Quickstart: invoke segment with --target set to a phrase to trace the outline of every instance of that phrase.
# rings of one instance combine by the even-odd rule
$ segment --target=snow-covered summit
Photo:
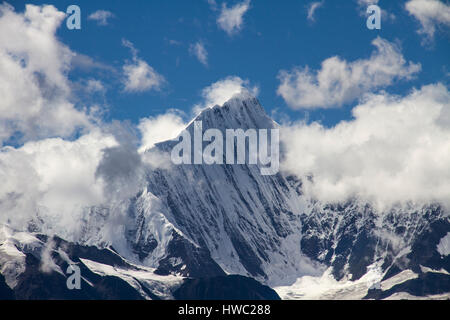
[[[203,128],[230,129],[236,129],[240,128],[244,130],[249,129],[269,129],[275,127],[276,123],[269,117],[257,98],[244,90],[240,93],[235,95],[222,105],[216,105],[210,108],[205,109],[192,121],[188,127],[192,126],[193,121],[203,121]]]

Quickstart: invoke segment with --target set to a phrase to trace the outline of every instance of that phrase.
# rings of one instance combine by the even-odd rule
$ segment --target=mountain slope
[[[303,211],[304,204],[297,191],[288,179],[280,174],[269,176],[261,175],[258,165],[225,165],[183,165],[150,171],[147,178],[147,190],[157,197],[167,209],[166,218],[187,237],[201,247],[207,248],[214,260],[228,273],[237,273],[251,276],[268,283],[280,281],[291,281],[301,273],[300,230],[300,218],[299,213]],[[244,96],[230,100],[222,106],[218,106],[205,110],[195,120],[202,121],[203,131],[212,128],[220,129],[225,137],[225,129],[272,129],[277,125],[266,115],[256,98]],[[163,152],[171,150],[175,142],[169,141],[156,146]],[[186,130],[192,132],[194,123],[191,123]],[[286,279],[286,275],[292,275],[292,279]],[[145,193],[139,197],[147,197]]]
[[[279,299],[278,295],[271,289],[249,278],[228,276],[202,278],[201,282],[194,282],[190,279],[179,276],[158,274],[156,269],[132,264],[124,259],[111,248],[101,249],[68,242],[58,237],[49,237],[41,234],[15,231],[6,226],[0,226],[0,300],[68,299],[73,300],[85,299],[108,300],[181,299],[196,300],[207,299],[212,295],[218,297],[225,296],[231,299],[247,298],[256,299]],[[80,288],[70,290],[66,283],[71,274],[67,272],[69,265],[77,265],[80,269],[81,279]],[[208,288],[208,294],[201,294],[206,284]],[[242,290],[239,294],[234,290],[238,285]],[[214,285],[220,282],[220,286]]]

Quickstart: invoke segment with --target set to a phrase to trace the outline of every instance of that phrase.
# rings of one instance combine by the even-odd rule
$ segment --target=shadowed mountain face
[[[278,300],[280,299],[276,292],[253,279],[237,275],[233,275],[229,276],[226,276],[210,278],[190,279],[183,283],[174,293],[174,297],[179,300],[234,300]]]
[[[438,252],[439,242],[450,233],[449,211],[437,204],[422,206],[402,205],[379,213],[372,206],[357,199],[337,204],[320,203],[303,195],[301,179],[280,172],[274,175],[262,175],[259,165],[205,165],[173,165],[170,161],[170,151],[179,141],[167,141],[146,152],[167,155],[166,165],[145,171],[145,185],[137,195],[129,200],[123,210],[127,218],[124,228],[125,245],[112,249],[100,241],[104,223],[109,217],[108,208],[91,208],[85,221],[81,222],[83,232],[77,244],[57,238],[7,231],[0,238],[0,269],[4,279],[0,278],[0,292],[5,299],[12,294],[17,298],[68,298],[171,299],[175,298],[210,299],[234,298],[239,299],[277,299],[276,293],[258,282],[274,287],[292,285],[297,278],[306,275],[320,276],[328,267],[336,280],[355,281],[364,277],[371,270],[378,270],[374,283],[396,279],[409,269],[417,278],[400,279],[387,289],[367,288],[367,298],[385,298],[400,292],[421,296],[449,293],[450,262],[448,252]],[[225,138],[225,129],[273,129],[279,127],[267,115],[257,100],[247,95],[240,95],[222,105],[204,110],[195,120],[202,121],[202,130],[219,129]],[[77,293],[66,293],[48,283],[65,283],[68,260],[81,265],[85,290]],[[50,256],[50,273],[42,271]],[[193,121],[186,129],[193,135]],[[242,288],[237,297],[233,287]],[[235,273],[242,276],[224,276]]]
[[[74,300],[87,299],[106,300],[181,299],[196,300],[226,297],[230,299],[279,299],[278,295],[270,288],[262,285],[253,279],[241,276],[227,276],[217,267],[221,276],[215,277],[202,277],[197,280],[177,276],[163,275],[161,271],[132,264],[126,261],[111,248],[100,249],[92,246],[85,246],[68,242],[56,237],[48,237],[40,234],[16,232],[4,226],[2,237],[6,238],[1,247],[1,255],[2,269],[6,276],[0,275],[0,299],[5,300],[67,299]],[[70,264],[78,266],[80,270],[81,280],[79,289],[69,289],[67,282],[71,274],[66,272]]]

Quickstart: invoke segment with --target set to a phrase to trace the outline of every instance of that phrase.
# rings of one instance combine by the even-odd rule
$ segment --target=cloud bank
[[[41,219],[46,222],[45,227],[51,232],[65,230],[69,226],[78,226],[83,217],[83,208],[100,204],[104,201],[103,184],[95,178],[95,173],[102,156],[102,149],[116,145],[116,141],[112,136],[103,134],[99,131],[94,131],[74,141],[69,141],[58,138],[46,139],[34,142],[29,142],[20,148],[4,147],[0,149],[0,178],[3,182],[0,187],[0,223],[10,222],[13,227],[20,229],[26,228],[31,220]]]
[[[305,193],[324,202],[339,202],[358,196],[364,200],[370,201],[379,207],[392,205],[398,202],[428,203],[435,201],[450,205],[450,92],[443,84],[435,84],[422,87],[405,97],[392,96],[385,94],[372,95],[352,110],[354,120],[342,122],[332,128],[326,128],[317,123],[308,124],[300,123],[283,129],[281,140],[285,144],[286,156],[285,160],[281,165],[281,169],[303,178]]]

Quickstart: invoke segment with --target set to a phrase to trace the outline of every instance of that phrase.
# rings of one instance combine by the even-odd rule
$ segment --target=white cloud
[[[159,74],[150,66],[144,61],[140,59],[137,59],[132,63],[124,65],[123,70],[124,74],[126,78],[124,81],[125,87],[125,91],[132,92],[141,92],[151,90],[160,90],[163,83],[164,85],[165,80],[163,76]]]
[[[127,128],[126,123],[114,122],[101,128],[96,128],[72,142],[58,138],[46,139],[34,142],[28,142],[19,148],[7,147],[0,148],[0,190],[0,223],[6,223],[19,230],[26,230],[30,222],[42,232],[49,235],[56,234],[70,241],[85,241],[85,228],[91,228],[96,232],[89,235],[96,237],[92,241],[120,242],[124,234],[116,226],[126,223],[126,214],[127,201],[143,187],[144,171],[146,167],[164,167],[171,163],[165,154],[154,153],[139,154],[136,146],[138,141],[134,134],[134,128]],[[140,122],[146,134],[160,130],[167,133],[168,117],[161,117],[154,121]],[[147,143],[158,138],[146,136],[142,143]]]
[[[103,92],[106,90],[103,84],[100,80],[93,79],[89,79],[86,83],[86,90],[90,93],[99,92]]]
[[[250,92],[254,96],[258,96],[259,88],[256,86],[251,86],[248,80],[244,80],[239,77],[235,76],[230,76],[220,80],[203,89],[202,92],[202,97],[204,98],[204,102],[195,106],[194,107],[194,113],[197,113],[206,108],[215,106],[216,105],[222,105],[236,94],[240,93],[244,90]]]
[[[14,12],[14,8],[7,4],[1,4],[0,10],[0,145],[13,137],[19,137],[19,142],[52,136],[69,136],[79,128],[85,128],[90,126],[89,116],[84,112],[76,109],[70,101],[71,92],[67,73],[70,67],[71,60],[74,55],[67,47],[58,41],[55,32],[65,17],[64,13],[58,11],[54,6],[41,6],[27,5],[24,14]]]
[[[308,11],[307,19],[311,21],[315,21],[314,15],[317,9],[318,9],[323,6],[324,2],[325,1],[321,1],[319,2],[312,2],[309,4]]]
[[[189,50],[190,54],[195,56],[204,66],[207,66],[208,64],[208,53],[205,48],[202,42],[196,42],[195,44],[191,44],[189,48]]]
[[[87,206],[100,204],[104,201],[103,186],[94,176],[102,156],[102,149],[116,145],[116,141],[112,136],[102,134],[98,129],[73,141],[67,141],[59,138],[47,139],[34,142],[29,142],[19,148],[4,147],[0,149],[0,178],[3,182],[0,186],[0,200],[1,222],[9,222],[19,229],[26,228],[28,222],[37,216],[45,220],[47,228],[62,232],[66,229],[74,229],[81,219],[82,209]]]
[[[303,178],[304,189],[307,194],[325,202],[344,201],[353,196],[358,196],[380,207],[392,205],[397,202],[405,203],[409,201],[424,203],[438,201],[450,206],[450,93],[444,85],[436,84],[423,87],[404,97],[390,96],[386,94],[370,95],[365,102],[353,109],[354,120],[341,122],[332,128],[326,128],[317,123],[309,125],[302,123],[282,129],[281,140],[285,144],[286,158],[281,165],[281,169]]]
[[[441,1],[435,0],[410,0],[404,5],[409,14],[415,17],[420,23],[422,28],[418,32],[431,38],[433,37],[438,26],[450,26],[450,6]]]
[[[160,90],[166,81],[164,77],[154,70],[148,63],[141,59],[137,55],[138,51],[137,51],[132,43],[127,40],[123,40],[123,45],[127,47],[131,50],[133,56],[132,61],[130,61],[123,66],[123,72],[125,77],[123,81],[125,87],[125,91],[130,92],[142,92],[150,90]]]
[[[104,10],[98,10],[88,16],[88,19],[96,21],[98,25],[100,25],[104,26],[108,25],[108,19],[113,18],[114,16],[114,14],[112,12]]]
[[[250,9],[250,0],[244,0],[243,2],[235,4],[235,5],[229,8],[225,3],[223,3],[219,16],[217,20],[218,26],[226,32],[230,36],[231,36],[237,33],[242,29],[243,21],[243,17],[246,12]]]
[[[186,124],[180,116],[175,112],[170,112],[154,117],[145,118],[141,119],[138,128],[140,130],[142,138],[141,139],[141,145],[138,152],[143,152],[147,150],[152,148],[156,143],[176,138],[179,133],[186,127]]]
[[[289,106],[296,109],[303,108],[323,108],[338,107],[351,102],[370,92],[390,85],[395,81],[403,79],[409,79],[421,70],[421,65],[406,61],[397,46],[379,37],[371,42],[376,48],[369,59],[364,59],[348,62],[336,56],[324,60],[321,65],[321,69],[316,72],[311,72],[308,67],[302,68],[295,68],[291,71],[281,71],[278,76],[280,83],[277,92],[286,102]]]

